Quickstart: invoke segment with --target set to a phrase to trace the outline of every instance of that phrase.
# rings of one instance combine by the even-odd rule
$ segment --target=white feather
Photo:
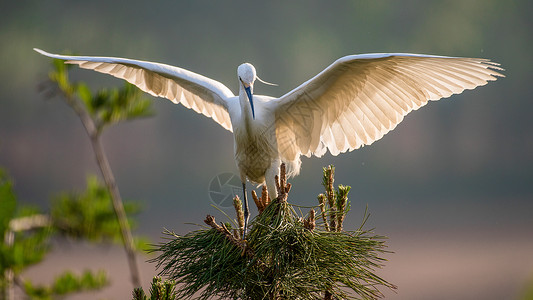
[[[300,155],[324,155],[324,146],[334,155],[356,149],[362,146],[371,144],[396,127],[410,111],[418,109],[430,100],[437,100],[487,83],[501,76],[498,65],[485,59],[460,58],[413,54],[391,53],[393,54],[370,54],[347,56],[338,60],[317,75],[283,96],[273,103],[275,113],[276,129],[279,134],[289,134],[296,137],[302,136],[306,139],[294,139],[296,146],[287,151],[280,150],[280,159],[291,161],[299,159]],[[313,116],[313,127],[305,126],[307,116]]]
[[[213,119],[227,130],[232,131],[232,127],[227,107],[228,100],[235,95],[225,86],[219,82],[184,69],[163,64],[129,59],[108,57],[67,56],[48,53],[39,49],[33,49],[41,54],[54,58],[64,60],[71,64],[76,64],[85,69],[90,69],[123,79],[135,85],[144,91],[154,96],[166,98],[175,103],[181,103],[186,107]]]
[[[317,75],[281,97],[253,96],[255,119],[251,112],[251,102],[245,88],[253,92],[253,85],[257,77],[254,67],[250,64],[241,64],[238,69],[240,91],[237,97],[225,86],[219,82],[180,68],[162,64],[121,58],[55,55],[36,49],[39,53],[90,69],[124,79],[152,95],[169,99],[213,119],[223,127],[234,133],[235,149],[235,158],[243,182],[266,183],[270,194],[276,196],[273,174],[279,173],[279,162],[286,162],[289,177],[298,174],[301,164],[300,155],[320,157],[328,150],[335,155],[371,144],[396,127],[408,113],[421,107],[431,100],[437,100],[487,83],[500,76],[498,64],[485,59],[449,57],[401,53],[352,55],[340,58]]]

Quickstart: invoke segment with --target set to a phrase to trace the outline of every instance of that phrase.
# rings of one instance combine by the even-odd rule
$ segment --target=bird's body
[[[264,182],[266,173],[274,160],[280,160],[276,150],[276,143],[274,127],[270,125],[274,123],[272,116],[268,109],[268,100],[255,96],[254,100],[257,113],[255,121],[246,113],[242,113],[236,109],[236,113],[229,113],[233,124],[236,124],[234,131],[234,137],[235,159],[242,176],[244,175],[251,181],[255,183],[260,183]]]
[[[280,162],[286,163],[289,176],[298,175],[300,168],[300,155],[321,157],[328,150],[333,155],[353,150],[372,143],[394,128],[410,111],[418,109],[430,100],[438,100],[487,83],[500,76],[498,64],[485,59],[449,57],[403,53],[351,55],[339,59],[314,77],[279,98],[253,95],[253,84],[257,78],[255,68],[247,63],[240,65],[237,72],[240,89],[237,97],[222,83],[180,68],[162,64],[120,58],[100,57],[67,56],[52,54],[36,49],[39,53],[90,69],[124,79],[152,95],[170,99],[209,117],[234,134],[235,158],[244,188],[246,179],[259,184],[266,183],[270,195],[277,196],[273,176],[279,173]],[[247,210],[245,190],[245,214]]]

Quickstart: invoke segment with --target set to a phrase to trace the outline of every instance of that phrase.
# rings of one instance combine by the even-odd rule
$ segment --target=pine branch
[[[238,224],[239,226],[238,231],[241,237],[243,234],[243,233],[245,225],[244,213],[242,207],[242,202],[238,196],[235,196],[233,199],[233,205],[236,212]]]
[[[323,219],[324,225],[326,231],[331,231],[327,220],[326,207],[326,203],[327,197],[323,194],[319,194],[318,197],[319,207],[321,211],[321,215]]]
[[[299,215],[287,201],[290,187],[284,176],[284,166],[282,166],[280,175],[276,178],[279,197],[275,199],[258,215],[251,221],[249,233],[245,242],[231,232],[230,224],[216,224],[214,217],[208,216],[205,221],[211,229],[198,230],[182,236],[167,232],[170,241],[160,244],[154,251],[161,253],[153,260],[161,270],[159,275],[164,275],[177,282],[177,295],[179,299],[195,296],[199,299],[210,299],[217,296],[223,299],[342,299],[375,299],[382,296],[377,287],[396,288],[375,274],[374,270],[381,267],[384,260],[381,256],[385,251],[384,238],[363,230],[351,231],[342,231],[342,223],[349,206],[347,196],[349,188],[340,185],[334,197],[338,214],[332,217],[340,227],[329,228],[330,223],[316,224],[316,214],[313,208],[305,218]],[[327,196],[322,196],[321,214],[323,218],[331,211],[331,207],[325,208]],[[332,177],[327,175],[327,189],[333,192]],[[367,217],[365,213],[363,224]]]
[[[257,195],[255,191],[256,190],[252,190],[251,192],[254,203],[255,203],[259,213],[261,213],[264,209],[265,207],[263,203],[259,197]]]
[[[258,209],[260,215],[269,204],[270,202],[270,198],[267,189],[266,185],[263,185],[262,188],[261,194],[261,198],[259,198],[254,190],[251,191],[252,197]]]
[[[304,220],[304,227],[309,230],[311,231],[315,229],[316,228],[315,213],[314,209],[311,209],[309,213],[309,217],[308,218]]]
[[[352,187],[348,186],[339,185],[337,190],[335,194],[337,207],[336,208],[337,226],[336,231],[340,232],[343,228],[343,222],[347,212],[348,196],[348,194],[351,188]]]
[[[176,284],[173,280],[168,280],[162,281],[161,277],[155,276],[152,281],[150,288],[150,298],[147,297],[142,287],[135,288],[132,294],[133,296],[133,300],[177,300],[176,295],[175,288]]]
[[[287,201],[288,194],[291,188],[291,184],[286,181],[286,167],[284,163],[282,163],[280,167],[280,175],[275,175],[275,181],[277,192],[278,193],[277,200],[281,202],[286,201]]]
[[[336,213],[337,207],[336,202],[335,191],[333,186],[334,180],[334,173],[335,169],[331,164],[330,166],[323,168],[323,185],[326,191],[326,196],[328,201],[330,213],[329,211],[329,228],[331,231],[335,231],[337,227],[337,220]]]
[[[233,235],[231,233],[224,223],[222,226],[218,225],[215,221],[215,217],[211,216],[212,215],[207,215],[206,219],[204,221],[206,224],[210,226],[218,232],[222,234],[233,244],[241,249],[243,253],[244,253],[250,257],[253,257],[253,253],[251,249],[246,247],[246,243],[243,239],[238,239]]]
[[[261,202],[264,208],[266,208],[266,206],[270,204],[270,199],[266,185],[263,185],[262,187],[261,198]]]

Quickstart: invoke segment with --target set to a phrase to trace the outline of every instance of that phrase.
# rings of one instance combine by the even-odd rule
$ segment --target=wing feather
[[[425,105],[428,101],[441,99],[487,83],[503,76],[499,71],[503,70],[499,65],[486,59],[464,58],[411,54],[395,53],[391,54],[371,54],[348,56],[338,60],[314,77],[280,98],[276,103],[275,112],[276,132],[278,140],[293,140],[289,151],[279,148],[282,159],[289,161],[297,160],[300,154],[322,156],[328,148],[332,155],[356,149],[362,146],[371,144],[396,127],[408,113]]]
[[[228,98],[235,96],[228,88],[219,82],[189,71],[180,68],[162,64],[121,58],[103,57],[66,56],[48,53],[38,49],[34,49],[39,53],[51,57],[64,60],[71,64],[76,64],[80,67],[111,75],[125,80],[135,85],[142,90],[154,96],[166,98],[177,104],[180,103],[186,107],[211,118],[227,130],[232,131],[232,126],[228,110]]]

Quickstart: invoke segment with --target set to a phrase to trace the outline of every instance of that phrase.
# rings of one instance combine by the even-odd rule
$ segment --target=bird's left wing
[[[33,49],[41,54],[50,57],[63,60],[71,64],[76,64],[80,67],[111,75],[125,80],[135,85],[142,90],[154,96],[166,98],[177,104],[181,103],[186,107],[211,118],[227,130],[232,131],[232,126],[228,110],[228,98],[235,96],[226,86],[219,82],[187,70],[164,64],[122,58],[106,57],[68,56],[52,54],[39,49]]]
[[[430,100],[436,100],[485,84],[489,81],[496,80],[496,76],[503,76],[496,70],[502,70],[497,64],[485,59],[461,58],[398,53],[394,54],[374,54],[354,55],[341,58],[314,77],[272,103],[275,113],[276,137],[281,158],[290,161],[297,159],[300,154],[320,156],[328,149],[334,155],[370,144],[379,139],[401,122],[406,114],[423,106]]]

